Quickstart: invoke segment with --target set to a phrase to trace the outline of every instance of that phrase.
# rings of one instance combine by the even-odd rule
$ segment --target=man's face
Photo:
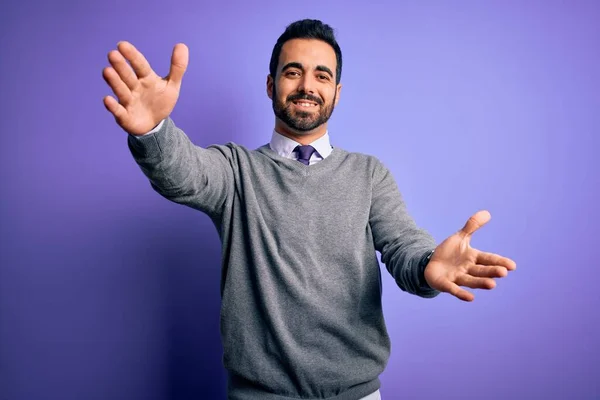
[[[340,85],[336,85],[336,79],[335,75],[337,62],[335,52],[331,46],[323,41],[312,39],[294,39],[286,42],[282,48],[277,69],[276,77],[269,76],[267,82],[267,92],[272,101],[274,113],[288,128],[298,134],[309,133],[328,121],[339,98]]]

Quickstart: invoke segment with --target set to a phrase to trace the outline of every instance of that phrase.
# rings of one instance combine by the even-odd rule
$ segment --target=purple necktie
[[[309,161],[312,154],[316,151],[315,148],[309,145],[304,145],[306,146],[298,146],[294,149],[299,153],[298,161],[306,165],[309,165]]]

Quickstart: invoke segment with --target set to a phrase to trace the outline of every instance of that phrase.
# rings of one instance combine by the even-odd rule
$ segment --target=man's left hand
[[[435,250],[424,272],[425,279],[431,288],[449,293],[464,301],[471,301],[475,298],[471,292],[464,290],[460,286],[483,289],[493,289],[496,285],[494,278],[499,278],[507,276],[508,272],[516,269],[516,263],[510,259],[496,254],[479,251],[470,246],[470,240],[473,233],[492,219],[489,211],[479,211],[470,218],[462,229],[442,242]]]

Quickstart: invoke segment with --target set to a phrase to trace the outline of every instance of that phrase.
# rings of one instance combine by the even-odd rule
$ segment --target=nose
[[[300,92],[304,92],[310,94],[315,94],[315,82],[314,77],[310,74],[304,74],[301,79],[299,83],[298,91]]]

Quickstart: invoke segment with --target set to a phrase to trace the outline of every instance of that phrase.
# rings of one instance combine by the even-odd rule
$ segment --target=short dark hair
[[[335,50],[337,64],[336,67],[336,84],[340,83],[342,68],[342,55],[340,47],[337,42],[335,37],[333,28],[319,20],[308,19],[304,19],[292,23],[286,27],[285,31],[278,39],[273,49],[269,66],[271,78],[275,79],[281,50],[285,42],[294,39],[316,39],[327,43]]]

